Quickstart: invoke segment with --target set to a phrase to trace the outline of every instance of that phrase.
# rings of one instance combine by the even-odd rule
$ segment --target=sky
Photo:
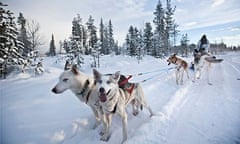
[[[86,23],[90,15],[95,19],[94,24],[99,28],[100,21],[101,17],[106,24],[111,19],[113,25],[114,37],[121,45],[124,41],[130,25],[143,29],[145,22],[152,22],[154,18],[153,13],[159,0],[64,0],[2,0],[2,2],[8,4],[8,9],[14,12],[16,17],[18,16],[19,12],[22,12],[25,18],[29,20],[36,20],[41,26],[40,32],[45,43],[43,50],[49,49],[49,44],[53,33],[55,38],[55,43],[58,48],[60,40],[68,39],[71,35],[72,19],[79,13],[83,22]],[[234,45],[240,45],[240,4],[239,0],[172,0],[172,7],[176,6],[176,10],[174,16],[176,22],[179,26],[178,29],[180,30],[179,39],[181,38],[181,35],[187,33],[190,41],[190,43],[197,43],[203,34],[206,34],[211,43],[219,43],[222,41],[229,46]],[[161,0],[164,8],[166,0]]]

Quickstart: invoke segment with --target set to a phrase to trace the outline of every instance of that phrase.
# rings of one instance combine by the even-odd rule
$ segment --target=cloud
[[[230,29],[232,30],[230,31],[240,31],[240,27],[234,27]]]
[[[222,5],[225,1],[226,0],[213,0],[213,2],[211,6],[212,7],[214,8],[215,7]]]
[[[235,34],[237,35],[225,35],[221,37],[216,37],[216,39],[215,37],[216,41],[220,42],[223,41],[223,42],[228,44],[229,45],[236,45],[234,46],[240,45],[239,42],[240,38],[240,34]]]
[[[191,22],[184,24],[187,26],[191,26],[189,27],[197,25],[197,22],[193,21],[195,22]]]

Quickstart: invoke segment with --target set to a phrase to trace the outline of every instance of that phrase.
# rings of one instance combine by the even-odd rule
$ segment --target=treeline
[[[177,53],[183,56],[187,56],[192,53],[192,52],[196,46],[195,44],[189,44],[189,38],[187,34],[180,34],[180,30],[178,30],[178,25],[173,17],[177,6],[171,6],[171,0],[166,0],[166,6],[162,5],[161,0],[159,0],[153,13],[154,18],[153,18],[152,22],[147,22],[144,24],[144,28],[140,28],[130,25],[126,37],[125,42],[120,46],[117,40],[114,39],[114,27],[110,18],[107,22],[101,18],[100,24],[96,25],[94,22],[94,18],[90,15],[87,21],[84,22],[79,14],[72,19],[72,29],[71,36],[64,40],[60,41],[60,53],[66,53],[69,62],[78,64],[80,66],[84,62],[83,55],[92,55],[94,59],[93,66],[99,66],[99,59],[101,55],[110,55],[108,54],[117,55],[127,55],[135,57],[140,61],[144,55],[150,55],[160,59],[172,53]],[[10,72],[13,67],[22,66],[22,70],[24,73],[26,67],[36,65],[36,58],[39,54],[38,47],[44,43],[43,42],[40,33],[40,24],[33,20],[27,20],[21,12],[16,19],[13,12],[7,9],[7,5],[0,2],[0,76],[5,75]],[[219,52],[240,50],[239,46],[228,47],[222,42],[218,44],[211,44],[210,51],[215,54]],[[58,53],[55,44],[54,36],[52,33],[52,36],[49,47],[49,51],[45,54],[48,56],[54,56]],[[180,43],[177,46],[177,37],[181,36]]]
[[[69,39],[65,39],[61,44],[60,49],[64,49],[67,54],[71,54],[70,57],[71,60],[76,59],[82,55],[93,55],[95,59],[99,58],[99,55],[116,54],[114,55],[125,54],[132,56],[136,56],[138,60],[141,60],[144,55],[149,55],[162,58],[163,57],[174,51],[173,44],[175,47],[179,30],[177,30],[178,26],[173,18],[176,6],[172,7],[171,4],[171,0],[166,0],[166,8],[163,8],[161,1],[159,0],[154,13],[154,17],[153,21],[154,25],[154,29],[150,22],[146,22],[144,29],[140,29],[131,25],[130,26],[127,34],[125,43],[121,46],[119,46],[117,41],[113,38],[113,28],[112,24],[111,19],[104,23],[102,18],[99,25],[99,37],[97,37],[97,27],[95,26],[93,17],[90,15],[88,20],[84,23],[81,18],[79,14],[73,18],[72,25],[72,31],[71,35]],[[79,65],[82,62],[78,62]]]

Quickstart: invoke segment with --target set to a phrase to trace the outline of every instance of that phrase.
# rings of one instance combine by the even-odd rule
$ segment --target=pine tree
[[[5,79],[5,75],[8,71],[7,72],[8,67],[17,65],[22,64],[23,64],[23,60],[24,61],[22,56],[21,53],[23,50],[23,48],[21,42],[17,40],[17,37],[18,33],[16,23],[15,24],[13,13],[9,10],[4,9],[4,6],[8,6],[0,2],[0,68],[2,69],[0,72],[1,76],[3,74]]]
[[[100,26],[99,32],[100,38],[100,51],[103,55],[105,53],[104,50],[104,44],[103,46],[104,42],[104,27],[103,20],[101,17]]]
[[[167,54],[171,53],[170,52],[171,44],[170,39],[173,34],[175,22],[173,18],[174,13],[176,8],[176,5],[173,9],[171,6],[171,0],[166,0],[166,14],[165,19],[166,25],[165,30],[166,38],[165,42],[166,40]]]
[[[114,43],[113,32],[113,28],[111,20],[109,20],[108,29],[108,33],[109,37],[108,42],[109,40],[109,45],[110,53],[113,51],[114,47]]]
[[[127,38],[128,38],[128,43],[127,41],[128,46],[127,47],[128,49],[127,50],[129,55],[131,56],[135,56],[136,54],[136,40],[135,42],[136,38],[136,34],[135,30],[133,26],[130,26]]]
[[[143,41],[144,45],[143,44],[144,50],[146,53],[146,54],[151,55],[153,50],[153,38],[152,27],[150,22],[146,22],[148,23],[145,23],[145,25],[143,37]]]
[[[70,53],[70,45],[68,40],[66,38],[63,42],[63,49],[67,52],[65,53]]]
[[[54,40],[54,36],[52,33],[52,38],[50,44],[49,52],[49,56],[56,56],[56,49]]]
[[[182,49],[180,50],[182,55],[187,56],[188,56],[188,41],[189,43],[188,35],[187,34],[183,34],[180,42],[181,44],[180,48]]]
[[[74,44],[74,50],[72,51],[82,51],[80,52],[84,53],[88,50],[84,49],[86,48],[86,37],[84,25],[82,24],[82,20],[79,14],[75,17],[74,18],[72,22],[72,31],[71,42],[73,46]]]
[[[27,56],[31,51],[31,42],[30,42],[28,37],[27,34],[26,24],[26,20],[21,12],[20,14],[19,12],[19,16],[17,22],[20,27],[19,29],[18,40],[22,42],[23,44],[24,49],[23,50],[22,55],[26,57],[27,57]]]
[[[136,53],[138,62],[139,64],[141,59],[142,61],[144,54],[144,43],[143,34],[141,30],[139,30],[136,28],[135,32],[136,30],[136,45],[137,49],[136,47]]]
[[[174,44],[173,50],[170,51],[170,53],[176,53],[176,45],[178,33],[181,31],[177,30],[178,25],[176,24],[174,24],[173,29],[173,34],[172,32],[173,36],[173,46]]]
[[[90,54],[92,49],[96,48],[97,40],[97,36],[96,31],[97,33],[96,26],[94,24],[94,20],[90,14],[87,24],[86,22],[87,27],[88,39],[87,44],[88,42],[88,48],[86,52],[86,54]]]
[[[161,58],[166,52],[166,43],[165,26],[165,12],[162,6],[162,4],[160,0],[159,0],[154,13],[155,16],[153,22],[154,23],[156,27],[154,33],[154,51],[153,56],[158,57],[160,56]]]

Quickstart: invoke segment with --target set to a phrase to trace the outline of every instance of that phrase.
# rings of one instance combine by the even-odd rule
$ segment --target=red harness
[[[124,88],[124,90],[125,90],[131,95],[133,91],[135,84],[133,83],[130,84],[132,85],[128,88]],[[128,80],[133,77],[131,76],[133,75],[129,75],[128,77],[121,82],[120,81],[119,86],[122,86],[126,84],[127,82],[128,84]]]

